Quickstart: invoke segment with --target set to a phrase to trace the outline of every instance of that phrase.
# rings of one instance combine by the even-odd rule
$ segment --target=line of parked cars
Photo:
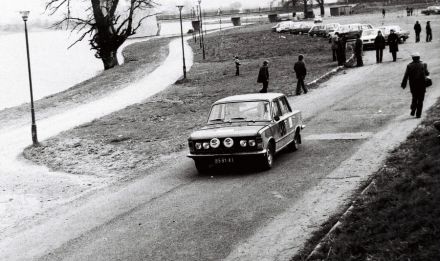
[[[408,39],[410,35],[409,31],[403,30],[400,26],[396,25],[383,26],[374,28],[372,24],[359,24],[361,23],[347,24],[332,23],[326,24],[316,24],[309,22],[304,22],[284,21],[272,27],[272,31],[280,33],[302,34],[306,34],[313,37],[327,37],[330,43],[332,38],[337,32],[340,37],[345,37],[348,42],[352,42],[356,39],[356,35],[360,35],[364,44],[364,48],[367,49],[374,46],[374,40],[380,30],[387,41],[387,39],[392,29],[398,36],[401,43],[403,43]]]
[[[421,13],[427,15],[436,14],[440,14],[440,6],[430,6],[427,8],[422,10]]]

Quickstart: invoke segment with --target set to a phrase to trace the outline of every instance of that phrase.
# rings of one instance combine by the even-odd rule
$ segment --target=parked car
[[[372,29],[374,27],[370,24],[346,24],[344,25],[340,25],[335,31],[331,33],[329,37],[331,38],[337,31],[342,38],[344,35],[347,40],[347,42],[353,41],[356,39],[356,35],[358,34],[360,35],[361,34],[363,30]]]
[[[312,37],[319,36],[324,36],[326,32],[325,25],[314,25],[309,31],[309,33],[308,31],[309,36],[314,36]]]
[[[440,14],[440,6],[430,6],[427,8],[422,10],[421,13],[427,15],[436,14]]]
[[[329,37],[330,34],[334,32],[335,32],[335,30],[341,25],[338,23],[328,23],[330,24],[325,24],[325,37]]]
[[[314,19],[314,23],[322,23],[323,22],[323,18],[320,16],[316,16]]]
[[[292,109],[285,95],[278,93],[233,95],[217,101],[212,105],[207,124],[199,130],[192,133],[188,139],[189,151],[188,157],[192,158],[198,171],[203,173],[213,166],[237,162],[244,159],[250,158],[261,164],[262,169],[270,169],[273,165],[274,155],[285,148],[295,152],[301,142],[301,130],[304,128],[301,111]]]
[[[294,26],[290,31],[291,34],[307,34],[314,25],[313,23],[307,22],[301,22],[294,25]]]
[[[388,26],[384,26],[377,28],[380,30],[381,30],[384,35],[385,39],[387,39],[389,35],[391,30],[393,29],[398,36],[400,42],[403,43],[409,38],[411,32],[401,29],[401,27],[397,25],[390,25]]]
[[[365,49],[374,48],[374,43],[379,31],[382,31],[379,29],[366,29],[368,30],[363,30],[361,34],[361,39],[363,43],[363,48]]]
[[[290,31],[294,26],[294,22],[290,21],[283,21],[272,27],[272,31],[280,33],[290,32]]]

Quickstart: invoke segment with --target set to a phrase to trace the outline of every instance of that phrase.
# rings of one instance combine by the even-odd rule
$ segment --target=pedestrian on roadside
[[[430,21],[427,21],[426,28],[426,42],[431,42],[432,40],[432,30],[430,25]]]
[[[415,26],[414,24],[414,29],[416,37],[415,41],[417,42],[415,43],[420,42],[420,34],[422,30],[421,26],[419,22],[420,21],[416,21]]]
[[[384,9],[382,9],[382,14],[384,19],[386,15],[386,10]]]
[[[411,109],[410,114],[412,116],[416,115],[417,119],[421,117],[423,107],[423,103],[426,90],[426,76],[430,75],[427,68],[427,64],[422,62],[420,59],[420,53],[415,53],[411,55],[413,61],[407,66],[401,86],[404,90],[409,79],[410,90],[412,95],[412,102],[410,108]]]
[[[308,91],[304,83],[304,80],[307,74],[307,70],[304,61],[304,57],[303,55],[299,55],[298,57],[298,61],[296,62],[294,66],[294,70],[296,74],[297,80],[296,95],[300,95],[301,93],[301,88],[304,92],[305,95]]]
[[[363,66],[363,60],[362,56],[363,52],[363,43],[361,39],[360,38],[360,34],[357,34],[354,46],[354,55],[355,53],[357,63],[356,66],[359,67]]]
[[[407,16],[410,16],[410,8],[407,6],[406,8]]]
[[[236,73],[235,75],[238,76],[240,75],[240,66],[241,64],[238,56],[233,57],[235,58],[234,63],[235,63]]]
[[[410,16],[413,16],[413,8],[411,6],[410,11]]]
[[[343,36],[341,37],[340,38],[338,34],[339,39],[338,41],[337,56],[338,62],[338,66],[342,66],[345,64],[346,60],[346,38]]]
[[[337,56],[338,42],[339,38],[338,40],[338,34],[334,34],[331,39],[331,45],[333,60],[334,62],[337,61]]]
[[[260,91],[260,93],[267,93],[268,86],[269,82],[269,75],[268,64],[268,60],[264,61],[262,66],[260,68],[257,80],[258,83],[262,83],[263,85],[263,87]]]
[[[398,46],[399,40],[397,35],[393,29],[390,31],[390,35],[388,37],[388,41],[390,53],[391,53],[393,58],[393,62],[396,62],[397,60],[397,53],[399,50]]]
[[[374,42],[374,46],[376,51],[376,63],[382,63],[383,53],[384,48],[385,50],[385,45],[386,45],[384,36],[382,35],[381,31],[378,31],[378,33],[376,37]]]

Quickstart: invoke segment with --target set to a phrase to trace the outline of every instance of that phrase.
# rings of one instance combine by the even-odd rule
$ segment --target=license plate
[[[225,157],[221,158],[216,158],[214,161],[215,164],[219,164],[234,163],[234,158],[230,157]]]

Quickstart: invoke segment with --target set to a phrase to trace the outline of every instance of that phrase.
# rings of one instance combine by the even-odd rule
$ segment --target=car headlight
[[[210,147],[209,143],[208,142],[204,142],[203,144],[203,148],[205,149],[209,149]]]
[[[256,141],[254,140],[249,140],[249,142],[248,143],[250,147],[255,147],[256,145]]]
[[[220,140],[217,138],[213,138],[212,140],[211,138],[210,145],[212,148],[218,148],[220,145]]]
[[[245,140],[241,140],[240,143],[241,148],[242,147],[246,147],[247,145],[247,141]]]
[[[234,142],[232,138],[226,138],[223,142],[223,143],[225,147],[230,148],[234,145]]]
[[[199,150],[202,148],[202,144],[200,143],[196,143],[195,146],[196,149]]]

